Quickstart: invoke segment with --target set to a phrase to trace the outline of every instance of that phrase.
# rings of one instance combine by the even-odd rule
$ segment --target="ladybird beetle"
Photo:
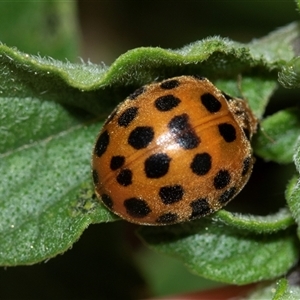
[[[180,76],[144,86],[131,94],[111,113],[98,137],[93,151],[92,172],[96,195],[111,211],[130,222],[145,225],[168,225],[198,218],[213,213],[225,205],[239,193],[250,177],[254,161],[250,141],[253,134],[256,130],[257,120],[244,100],[233,98],[220,91],[207,78],[195,76]]]

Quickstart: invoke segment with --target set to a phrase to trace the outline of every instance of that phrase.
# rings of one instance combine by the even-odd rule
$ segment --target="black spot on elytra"
[[[244,115],[244,112],[241,110],[237,110],[233,112],[235,113],[234,114],[238,116],[240,116]]]
[[[154,131],[152,127],[144,126],[139,126],[132,130],[128,138],[128,144],[132,146],[134,148],[138,150],[147,147],[153,139],[154,137]]]
[[[233,100],[233,97],[232,97],[224,92],[222,92],[222,94],[225,98],[228,102],[229,101]]]
[[[180,84],[180,82],[178,80],[174,79],[166,81],[165,81],[160,84],[160,86],[163,90],[164,89],[168,90],[173,89],[179,86]]]
[[[124,201],[124,206],[126,209],[127,213],[131,216],[135,218],[143,218],[147,216],[151,211],[151,210],[146,201],[142,199],[138,198],[130,198]]]
[[[231,178],[230,173],[226,170],[220,170],[214,178],[214,185],[215,189],[222,189],[226,187],[230,182]]]
[[[205,77],[198,75],[192,75],[190,76],[196,79],[201,80],[201,81],[206,80],[206,77]]]
[[[210,170],[211,169],[212,159],[210,155],[208,153],[204,152],[205,153],[197,154],[195,155],[192,162],[191,163],[190,167],[193,173],[200,176],[207,174]]]
[[[146,91],[146,87],[142,86],[144,87],[141,87],[136,90],[131,94],[128,96],[128,99],[132,100],[136,100],[135,99]]]
[[[167,174],[168,170],[169,170],[169,166],[171,159],[167,154],[161,153],[157,153],[148,157],[145,161],[144,165],[144,169],[145,173],[148,178],[158,178],[162,177]]]
[[[114,171],[115,170],[119,169],[120,168],[124,165],[125,161],[125,157],[123,156],[114,156],[111,158],[110,165],[110,169]]]
[[[99,178],[97,170],[94,169],[92,172],[93,181],[96,186],[99,182]]]
[[[191,209],[192,207],[192,212],[190,216],[190,219],[193,219],[199,217],[204,216],[212,212],[207,200],[208,199],[202,198],[195,200],[190,203]]]
[[[218,125],[219,132],[220,134],[227,143],[232,142],[236,140],[236,131],[233,125],[227,123],[223,123]]]
[[[218,201],[223,205],[229,201],[235,194],[236,192],[236,188],[234,187],[232,187],[230,188],[223,193],[220,197]]]
[[[125,127],[125,128],[129,126],[129,125],[136,117],[138,113],[138,108],[136,107],[128,107],[118,118],[118,122],[119,126]]]
[[[94,154],[95,152],[96,156],[101,157],[106,151],[110,141],[110,138],[107,130],[100,134],[100,136],[97,141],[94,150]]]
[[[156,221],[157,223],[166,224],[173,223],[177,221],[178,219],[178,215],[174,213],[167,213],[165,214],[164,214],[158,217]]]
[[[162,112],[169,111],[178,106],[178,105],[181,101],[180,99],[172,95],[167,95],[159,97],[155,100],[154,104],[157,110],[162,111]]]
[[[165,186],[160,188],[159,195],[163,203],[167,205],[175,203],[181,200],[184,194],[184,189],[179,185],[173,185],[171,186]]]
[[[181,115],[178,115],[172,118],[168,125],[168,129],[169,128],[171,133],[175,135],[175,139],[178,144],[184,149],[192,149],[198,146],[200,142],[200,139],[196,134],[189,122],[189,116],[185,113]]]
[[[132,184],[132,175],[133,175],[131,170],[127,169],[122,169],[118,175],[117,175],[116,179],[119,184],[123,186],[127,186]]]
[[[207,110],[208,111],[211,113],[215,113],[219,111],[220,110],[222,105],[221,104],[219,100],[214,96],[210,93],[203,93],[200,98],[202,103]]]
[[[248,157],[243,161],[243,165],[242,176],[245,176],[248,172],[250,168],[251,162],[251,157]]]
[[[243,131],[248,141],[249,140],[250,142],[250,133],[249,129],[245,128],[243,128]]]
[[[101,197],[102,202],[109,208],[111,209],[113,206],[113,202],[111,198],[106,194],[102,194]]]

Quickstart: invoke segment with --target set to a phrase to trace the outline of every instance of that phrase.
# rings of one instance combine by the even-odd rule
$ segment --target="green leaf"
[[[298,226],[297,233],[298,231],[298,237],[300,237],[300,203],[299,198],[300,200],[300,186],[299,173],[298,176],[294,176],[290,181],[287,186],[286,193],[286,199],[290,210],[292,215],[294,218]],[[300,141],[298,138],[296,149],[296,151],[294,155],[294,162],[296,166],[298,173],[300,172]]]
[[[293,230],[283,231],[273,234],[255,234],[228,226],[212,219],[205,218],[197,221],[179,225],[167,226],[162,228],[144,227],[139,230],[139,234],[144,241],[152,249],[161,253],[175,257],[180,260],[194,273],[198,275],[212,280],[241,285],[257,281],[272,279],[284,274],[295,264],[298,258],[298,253],[299,243],[295,235]]]
[[[294,22],[288,26],[284,27],[276,32],[275,35],[271,34],[260,41],[265,40],[262,42],[269,42],[268,46],[264,49],[268,52],[262,52],[258,48],[258,53],[265,54],[265,57],[273,61],[274,58],[273,55],[277,56],[281,56],[281,50],[286,54],[284,60],[285,62],[282,64],[280,72],[278,74],[278,79],[281,84],[286,88],[298,88],[300,85],[300,68],[299,59],[296,46],[298,42],[299,36],[299,22]],[[281,45],[277,44],[279,39],[282,43]],[[253,45],[255,49],[256,42],[254,42]],[[299,0],[297,3],[299,8]]]
[[[104,119],[112,108],[136,88],[157,79],[186,74],[200,74],[208,77],[227,90],[235,90],[246,96],[257,117],[261,117],[272,93],[276,86],[277,71],[294,55],[291,43],[299,34],[297,25],[290,25],[285,28],[273,33],[266,40],[262,39],[248,45],[216,37],[209,38],[189,45],[178,50],[166,50],[159,48],[141,48],[132,50],[119,57],[110,68],[89,63],[73,64],[52,59],[28,55],[0,44],[0,102],[3,113],[0,117],[1,158],[0,165],[1,176],[0,193],[1,220],[0,225],[0,265],[31,264],[53,256],[66,250],[77,240],[84,229],[91,223],[113,221],[117,219],[94,199],[90,168],[91,155],[94,141]],[[265,232],[261,226],[251,228],[253,221],[231,219],[227,217],[212,232],[212,237],[221,239],[219,228],[228,228],[228,235],[233,234],[229,239],[234,251],[240,251],[238,228],[244,226],[249,229],[242,239],[244,245],[251,253],[263,251],[264,243],[270,253],[286,251],[275,267],[275,275],[283,272],[283,261],[287,269],[295,259],[293,250],[294,238],[286,231],[282,231],[280,239],[275,233],[259,239],[252,231]],[[266,231],[271,232],[291,226],[288,215],[280,214],[281,219],[274,225],[267,222]],[[263,275],[258,272],[252,276],[248,275],[244,278],[245,282],[262,278],[269,278],[270,274],[266,271]],[[283,37],[287,45],[282,46],[282,51],[273,52],[281,46]],[[226,226],[226,222],[233,222],[237,228]],[[266,52],[268,44],[272,44],[270,53]],[[276,249],[280,240],[283,250]],[[208,277],[212,277],[208,268]],[[244,254],[245,266],[247,258]],[[210,227],[215,227],[208,221]],[[251,236],[250,242],[246,237]]]
[[[2,109],[1,134],[2,140],[0,166],[2,177],[0,184],[1,199],[0,204],[0,238],[1,244],[0,265],[30,264],[55,255],[68,249],[79,237],[81,233],[89,224],[94,222],[115,220],[115,218],[92,197],[92,190],[90,176],[90,155],[94,138],[99,128],[99,124],[89,124],[87,115],[79,115],[54,102],[43,102],[33,99],[0,98],[0,105]]]
[[[296,142],[295,148],[295,152],[293,156],[293,160],[295,165],[298,172],[299,174],[300,172],[300,138],[298,135],[298,138]]]
[[[283,207],[281,210],[274,214],[266,215],[268,216],[245,215],[238,213],[232,213],[223,209],[219,211],[213,215],[213,220],[215,220],[237,229],[246,230],[253,233],[274,233],[286,229],[291,226],[295,223],[293,219],[289,210]]]
[[[299,38],[299,32],[300,28],[298,22],[294,22],[290,24],[278,29],[264,37],[259,39],[254,39],[249,45],[252,54],[256,59],[260,59],[275,66],[283,66],[297,55],[297,50],[294,46]]]
[[[280,163],[288,163],[292,162],[293,154],[295,150],[296,144],[297,139],[300,134],[300,110],[297,108],[290,108],[278,112],[264,119],[260,124],[260,129],[258,133],[253,140],[253,146],[255,150],[255,154],[261,157],[265,160],[269,160],[274,161]]]
[[[300,288],[296,285],[291,285],[284,277],[276,282],[274,282],[258,286],[256,290],[249,295],[248,295],[247,299],[250,300],[264,299],[281,300],[298,300],[300,296]]]
[[[299,88],[300,86],[300,57],[295,57],[297,58],[294,58],[290,61],[284,66],[282,68],[278,75],[279,82],[281,83],[283,87],[288,88]]]
[[[283,299],[283,298],[287,291],[288,285],[288,281],[285,279],[280,279],[276,284],[276,291],[274,297],[271,299],[276,300],[278,300]],[[274,284],[273,286],[273,292],[274,290]]]
[[[252,292],[249,293],[246,298],[248,300],[267,299],[274,299],[274,296],[277,291],[278,291],[285,290],[286,286],[286,282],[283,281],[285,280],[280,279],[278,283],[275,282],[260,284],[255,287]],[[278,286],[278,290],[277,289]]]
[[[238,78],[235,80],[228,80],[230,79],[223,80],[221,79],[216,81],[215,83],[218,88],[224,91],[228,94],[234,96],[238,96],[238,97],[246,100],[250,106],[255,116],[260,120],[264,114],[265,110],[270,98],[277,86],[277,83],[273,79],[269,79],[257,77],[251,77],[243,76],[242,78]]]
[[[286,195],[286,199],[289,206],[291,212],[299,227],[300,221],[300,202],[299,204],[300,190],[299,177],[294,176],[290,181],[287,186]]]

